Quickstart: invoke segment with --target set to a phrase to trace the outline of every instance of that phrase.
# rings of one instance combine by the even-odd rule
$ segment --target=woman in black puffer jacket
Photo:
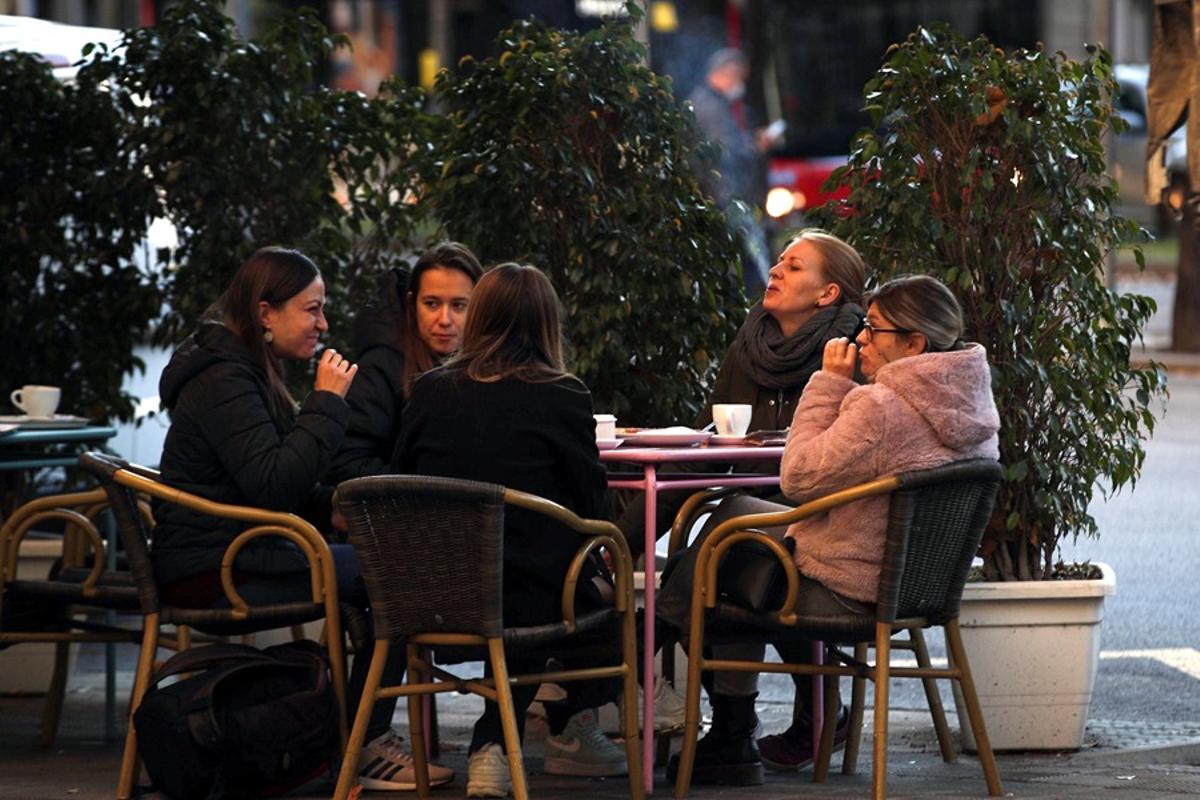
[[[282,359],[311,360],[327,325],[324,314],[325,288],[316,265],[299,251],[268,247],[255,253],[239,270],[222,296],[206,315],[207,321],[177,349],[160,379],[160,395],[172,418],[160,466],[165,482],[211,500],[301,514],[326,532],[336,525],[331,510],[332,488],[317,485],[342,443],[351,413],[345,399],[358,368],[330,348],[320,356],[313,392],[299,405],[290,397],[283,380]],[[192,607],[228,607],[218,576],[222,555],[245,526],[235,521],[216,519],[169,503],[156,504],[152,553],[160,594],[166,602]],[[273,537],[256,541],[239,553],[233,576],[240,594],[250,604],[302,601],[310,598],[309,568],[303,555],[292,543]],[[400,747],[389,725],[395,702],[376,703],[360,768],[360,781],[370,789],[414,789],[416,784],[410,757]],[[331,544],[340,600],[365,610],[368,602],[358,563],[351,546]],[[351,714],[361,695],[369,659],[355,659],[348,694]],[[431,764],[431,782],[442,785],[453,777],[453,771]],[[395,658],[400,674],[386,676],[399,682],[405,659]]]

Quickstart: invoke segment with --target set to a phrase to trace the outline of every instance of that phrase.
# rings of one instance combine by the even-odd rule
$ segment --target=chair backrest
[[[877,599],[876,617],[887,622],[914,617],[927,617],[939,620],[957,616],[964,584],[990,516],[1003,471],[995,460],[976,459],[951,463],[937,468],[900,474],[900,488],[891,494],[887,537]]]
[[[149,549],[150,531],[146,520],[139,511],[137,494],[134,490],[117,482],[114,477],[119,470],[139,470],[135,466],[115,456],[96,452],[86,452],[79,457],[80,466],[96,478],[105,491],[112,511],[144,614],[155,613],[161,609]]]
[[[358,556],[372,608],[376,639],[388,639],[420,633],[463,633],[491,637],[502,633],[504,488],[497,485],[438,477],[390,475],[354,479],[338,485],[337,502],[348,522],[349,538]]]

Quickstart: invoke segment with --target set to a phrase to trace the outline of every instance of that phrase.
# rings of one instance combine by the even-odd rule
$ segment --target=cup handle
[[[13,405],[22,411],[26,411],[26,410],[22,402],[22,392],[19,388],[10,392],[10,400]]]

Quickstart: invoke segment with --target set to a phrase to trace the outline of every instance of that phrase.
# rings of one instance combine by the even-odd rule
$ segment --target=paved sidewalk
[[[1200,724],[1143,724],[1115,721],[1097,721],[1089,725],[1086,748],[1078,753],[999,754],[999,769],[1009,796],[1035,798],[1154,798],[1200,796]],[[88,800],[112,797],[120,756],[120,743],[104,743],[102,675],[85,672],[72,679],[57,747],[45,752],[36,745],[41,698],[0,697],[0,797],[4,800]],[[889,764],[890,796],[898,798],[979,798],[987,796],[977,758],[963,754],[955,764],[942,763],[926,713],[901,710],[892,713]],[[869,739],[865,738],[856,776],[840,775],[840,756],[835,756],[834,772],[825,786],[811,783],[811,771],[790,775],[770,773],[765,786],[740,788],[694,787],[692,797],[778,800],[785,797],[824,798],[866,797],[870,795]],[[629,797],[624,779],[594,780],[556,778],[540,774],[545,723],[532,716],[527,733],[526,762],[533,797],[557,800]],[[444,747],[442,762],[458,771],[454,783],[433,793],[436,798],[464,797],[466,748],[470,726],[479,710],[479,699],[444,695],[438,703]],[[782,702],[762,704],[763,729],[774,732],[784,726],[791,708]],[[298,798],[330,797],[331,785],[318,781],[292,795]],[[671,797],[660,767],[655,796]],[[120,673],[121,697],[127,696],[129,673]],[[397,715],[397,728],[405,729],[403,711]],[[364,797],[388,798],[387,793],[368,793]]]

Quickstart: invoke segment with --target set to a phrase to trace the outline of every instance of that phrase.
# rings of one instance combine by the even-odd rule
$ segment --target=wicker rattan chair
[[[24,626],[0,617],[0,646],[37,642],[55,643],[55,660],[42,719],[41,740],[44,747],[52,746],[56,734],[67,681],[70,644],[88,642],[139,642],[142,631],[83,619],[79,612],[111,611],[137,613],[140,607],[136,588],[128,571],[109,569],[107,547],[94,520],[108,506],[104,490],[97,488],[87,491],[45,496],[29,501],[15,510],[0,528],[0,608],[37,607],[55,612]],[[51,577],[33,578],[17,576],[19,548],[23,539],[35,526],[49,522],[64,524],[61,568]]]
[[[350,539],[359,557],[373,612],[376,640],[375,651],[334,796],[342,800],[350,793],[372,703],[379,698],[432,694],[447,691],[472,692],[495,702],[500,706],[515,798],[525,800],[528,794],[510,686],[622,676],[626,709],[636,708],[636,646],[631,561],[627,545],[612,523],[582,519],[553,502],[496,485],[435,477],[379,476],[352,480],[339,485],[337,502],[348,522]],[[532,628],[504,628],[502,622],[503,521],[506,504],[550,516],[587,538],[573,562],[562,593],[562,621]],[[622,644],[618,665],[513,676],[508,673],[505,649],[528,655],[559,652],[578,644],[611,652],[614,635]],[[585,561],[600,546],[609,549],[615,566],[617,596],[612,608],[576,615],[574,607],[575,588]],[[425,796],[429,789],[421,702],[408,702],[409,716],[419,795]],[[420,655],[420,648],[434,648],[440,660],[488,660],[494,673],[491,679],[463,679],[441,669]],[[380,684],[390,642],[403,637],[408,643],[408,684],[381,688]],[[631,795],[639,800],[643,797],[635,713],[623,716]],[[450,659],[443,658],[445,647],[456,651]]]
[[[142,644],[131,698],[130,717],[117,792],[118,800],[127,800],[132,794],[138,766],[133,716],[147,688],[160,642],[160,626],[166,624],[184,625],[213,635],[233,635],[291,626],[324,618],[326,622],[325,641],[340,712],[341,741],[345,741],[346,680],[341,627],[333,562],[326,542],[309,523],[292,514],[218,503],[173,488],[161,482],[156,472],[101,453],[84,453],[79,464],[97,478],[106,493],[121,536],[144,617]],[[222,555],[221,581],[231,609],[195,609],[164,604],[160,599],[149,552],[150,527],[138,509],[139,495],[145,495],[199,512],[249,523],[249,529],[240,534]],[[281,536],[293,542],[306,556],[310,565],[312,601],[248,606],[239,595],[233,581],[233,566],[238,552],[250,542],[264,536]]]
[[[814,780],[823,780],[828,770],[834,735],[835,697],[832,682],[844,674],[855,679],[846,767],[852,767],[861,719],[865,679],[875,681],[873,796],[886,797],[888,684],[891,677],[958,680],[965,700],[989,794],[995,796],[1003,793],[957,624],[963,585],[989,516],[1003,470],[991,460],[970,460],[932,469],[886,477],[840,491],[784,512],[748,515],[725,520],[705,540],[696,560],[691,614],[687,636],[689,647],[687,717],[675,797],[687,797],[695,758],[699,723],[700,675],[705,669],[826,675],[825,716]],[[800,616],[795,612],[799,578],[786,547],[758,529],[786,525],[856,500],[891,493],[883,566],[874,613],[815,617]],[[784,567],[788,591],[779,610],[760,614],[719,601],[716,582],[718,564],[732,545],[754,540],[771,549]],[[853,644],[853,655],[830,645],[824,666],[715,660],[702,656],[706,644],[751,640],[770,642],[797,639]],[[945,669],[925,666],[890,667],[891,637],[900,630],[916,630],[932,626],[943,626],[951,662]],[[875,646],[875,663],[866,663],[867,645]]]

